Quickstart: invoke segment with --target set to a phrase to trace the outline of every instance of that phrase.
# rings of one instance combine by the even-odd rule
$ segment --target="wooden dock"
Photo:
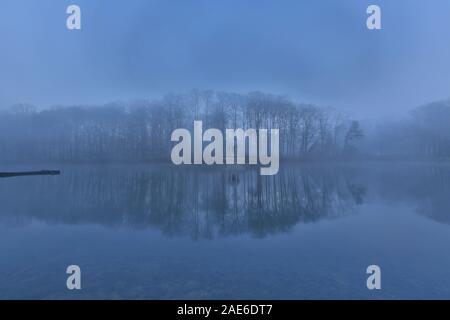
[[[0,172],[0,178],[15,177],[24,176],[28,176],[47,175],[60,175],[60,171],[58,170],[43,170],[39,171],[29,171],[9,172]]]

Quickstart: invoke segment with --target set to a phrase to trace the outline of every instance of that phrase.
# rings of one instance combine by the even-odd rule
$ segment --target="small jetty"
[[[16,177],[23,176],[28,176],[47,175],[60,175],[60,171],[58,170],[43,170],[39,171],[29,171],[9,172],[0,172],[0,178]]]

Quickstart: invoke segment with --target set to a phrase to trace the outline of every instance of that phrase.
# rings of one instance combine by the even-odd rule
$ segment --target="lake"
[[[335,165],[325,163],[312,165],[281,164],[280,172],[274,176],[260,176],[257,168],[252,169],[235,167],[199,169],[166,165],[2,166],[1,171],[24,169],[61,169],[61,176],[35,176],[0,179],[0,299],[314,299],[406,299],[427,298],[450,299],[450,165],[434,163],[359,163]],[[82,291],[69,291],[66,287],[66,267],[75,264],[82,269]],[[382,290],[368,290],[366,268],[374,264],[380,266],[382,274]]]

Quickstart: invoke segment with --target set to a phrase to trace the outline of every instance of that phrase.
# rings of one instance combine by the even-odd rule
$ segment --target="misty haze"
[[[375,1],[382,9],[382,30],[368,30],[366,24],[368,1],[237,1],[145,1],[76,1],[82,12],[81,29],[68,30],[65,25],[67,1],[2,0],[0,16],[0,299],[432,299],[450,299],[450,197],[450,41],[446,40],[450,26],[450,2]],[[260,175],[261,163],[212,165],[202,164],[176,165],[170,157],[176,143],[171,134],[180,127],[190,130],[201,121],[203,131],[214,128],[224,133],[230,129],[279,131],[279,161],[272,175]],[[83,290],[66,289],[66,268],[74,263],[83,269]],[[377,264],[383,271],[383,290],[368,290],[366,267]],[[228,156],[224,139],[219,154]],[[274,152],[274,145],[268,144],[266,152]],[[251,145],[243,153],[250,159]]]

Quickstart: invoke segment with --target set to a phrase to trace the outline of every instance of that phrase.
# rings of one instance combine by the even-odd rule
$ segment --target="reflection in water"
[[[236,170],[232,169],[190,170],[165,166],[157,167],[87,167],[65,168],[59,177],[35,177],[0,180],[1,219],[26,223],[34,219],[51,224],[75,224],[130,225],[137,228],[156,227],[168,235],[188,235],[195,239],[246,233],[259,237],[286,231],[298,223],[312,222],[351,213],[355,206],[363,203],[367,187],[354,181],[355,174],[349,169],[344,170],[316,168],[306,170],[300,167],[285,167],[277,176],[260,176],[257,170]]]
[[[81,224],[126,225],[136,228],[158,227],[166,235],[188,235],[195,239],[248,233],[260,237],[287,231],[296,224],[318,221],[322,219],[343,216],[356,211],[357,206],[369,201],[406,204],[414,207],[421,214],[439,222],[450,223],[450,167],[443,165],[404,165],[314,166],[310,167],[286,166],[275,176],[260,176],[256,170],[222,169],[190,169],[167,166],[112,166],[108,167],[78,166],[64,168],[61,177],[24,177],[0,179],[0,219],[14,223],[26,223],[35,220],[51,224]]]
[[[414,207],[417,212],[437,222],[450,224],[450,166],[443,164],[401,164],[396,165],[380,166],[370,169],[372,175],[371,179],[367,181],[372,189],[385,201],[392,203],[405,203]]]
[[[76,298],[204,299],[273,299],[326,298],[337,299],[448,298],[450,285],[449,227],[434,221],[450,223],[450,166],[422,164],[354,164],[326,165],[283,166],[278,175],[262,177],[257,170],[234,167],[201,169],[166,166],[85,166],[63,167],[61,176],[24,177],[0,179],[0,250],[2,259],[0,265],[0,298],[75,298],[65,287],[67,264],[79,264],[85,272],[84,288]],[[380,265],[385,275],[382,291],[374,292],[366,289],[366,267],[372,264]],[[214,241],[186,241],[186,237],[194,239],[214,239]]]

